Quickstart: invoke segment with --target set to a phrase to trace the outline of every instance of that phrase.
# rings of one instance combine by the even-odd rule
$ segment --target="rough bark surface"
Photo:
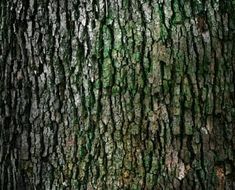
[[[235,189],[235,59],[235,0],[229,0],[109,0],[0,0],[0,9],[0,186],[0,190],[21,189],[138,189],[177,189],[210,190]]]

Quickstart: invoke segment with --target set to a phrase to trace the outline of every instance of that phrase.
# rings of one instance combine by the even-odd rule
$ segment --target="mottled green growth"
[[[110,86],[111,79],[113,72],[111,61],[109,58],[105,58],[107,59],[104,59],[103,66],[103,84],[105,88]]]
[[[129,0],[117,1],[49,1],[41,2],[19,0],[14,2],[3,0],[0,4],[0,53],[0,90],[0,189],[8,190],[25,189],[150,189],[232,189],[234,185],[234,123],[235,113],[234,90],[234,30],[235,26],[234,1],[177,0],[169,1],[133,1]]]

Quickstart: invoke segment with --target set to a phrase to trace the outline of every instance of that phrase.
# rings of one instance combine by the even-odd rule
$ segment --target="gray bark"
[[[235,82],[235,4],[233,0],[190,0],[145,0],[99,0],[80,1],[64,0],[0,0],[0,7],[0,156],[0,190],[17,189],[177,189],[235,189]]]

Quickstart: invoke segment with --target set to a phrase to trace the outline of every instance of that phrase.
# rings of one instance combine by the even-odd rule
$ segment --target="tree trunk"
[[[181,189],[190,190],[235,189],[235,39],[235,0],[171,0],[99,0],[0,0],[0,125],[0,190],[63,189],[73,190],[80,189]]]

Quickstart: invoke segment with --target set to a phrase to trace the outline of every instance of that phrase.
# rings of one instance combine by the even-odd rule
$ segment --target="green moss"
[[[168,38],[168,32],[166,27],[162,24],[161,25],[160,34],[160,38],[163,42],[167,40]]]
[[[133,58],[135,62],[138,62],[140,58],[140,52],[137,52],[133,54]]]
[[[111,60],[108,58],[106,58],[103,63],[103,76],[102,78],[103,84],[105,88],[110,86],[111,78],[113,73],[112,70],[113,70],[112,67]]]
[[[185,134],[188,135],[192,135],[193,134],[193,130],[192,125],[185,125]]]
[[[183,22],[183,18],[184,18],[182,15],[182,11],[180,11],[179,7],[178,2],[175,2],[174,5],[174,11],[173,20],[173,24],[181,24]]]
[[[171,79],[171,66],[166,66],[164,69],[164,79],[169,80]]]
[[[159,167],[159,161],[157,156],[155,155],[153,155],[152,158],[152,166],[150,172],[154,174],[158,174],[160,168]]]
[[[150,165],[151,159],[150,155],[145,155],[144,157],[144,161],[145,169],[148,170],[150,169]]]
[[[119,94],[120,92],[120,87],[116,86],[115,85],[112,89],[112,95],[114,95],[114,96]]]
[[[87,153],[85,145],[81,146],[80,150],[79,154],[80,152],[80,158],[83,158],[86,154]]]
[[[153,175],[148,173],[146,179],[147,186],[150,190],[153,186]]]
[[[170,89],[170,86],[168,81],[167,80],[163,80],[163,87],[164,93],[168,93]]]
[[[139,126],[135,124],[132,124],[130,130],[133,135],[135,135],[139,133]]]
[[[139,184],[133,183],[131,185],[131,189],[134,190],[140,190],[141,188],[137,185]]]

